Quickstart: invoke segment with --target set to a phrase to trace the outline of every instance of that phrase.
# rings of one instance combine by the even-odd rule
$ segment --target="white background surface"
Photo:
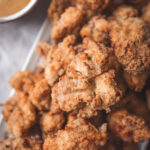
[[[6,99],[7,101],[11,88],[8,82],[9,78],[17,71],[21,69],[27,57],[29,51],[34,41],[43,22],[47,14],[47,9],[49,5],[50,1],[51,0],[39,0],[39,1],[33,10],[25,16],[15,21],[3,24],[0,24],[0,103],[3,103]]]

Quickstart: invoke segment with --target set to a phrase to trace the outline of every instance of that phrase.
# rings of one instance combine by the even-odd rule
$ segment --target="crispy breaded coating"
[[[107,137],[107,128],[106,124],[103,124],[100,129],[100,131],[99,131],[91,124],[80,118],[78,118],[71,116],[70,115],[69,120],[64,130],[60,130],[55,134],[48,137],[45,141],[43,146],[43,150],[83,150],[87,149],[94,150],[98,150],[106,143]]]
[[[135,142],[139,142],[144,141],[150,139],[150,131],[148,127],[143,119],[134,115],[129,114],[126,110],[120,110],[111,114],[108,119],[109,123],[108,123],[110,128],[113,133],[119,137],[124,141],[129,142],[133,141]]]
[[[114,69],[118,72],[120,70],[120,66],[117,61],[116,58],[113,53],[112,49],[105,46],[106,45],[96,43],[95,41],[89,38],[84,38],[83,41],[83,46],[84,52],[88,54],[89,59],[97,66],[95,66],[99,71],[100,72],[95,75],[99,75],[109,70],[110,69]]]
[[[51,45],[47,42],[43,41],[39,41],[36,47],[35,51],[41,55],[42,57],[46,58],[50,49],[51,49]]]
[[[23,135],[26,132],[33,126],[36,121],[36,114],[34,106],[33,106],[29,100],[28,95],[27,97],[25,93],[18,92],[20,93],[15,94],[15,98],[10,99],[9,101],[4,104],[3,112],[5,121],[8,123],[8,131],[12,133],[14,136],[15,137],[19,137]]]
[[[87,8],[91,10],[102,9],[106,8],[107,4],[108,6],[109,0],[72,0],[72,4],[75,4],[76,6],[81,5],[84,7],[82,8]]]
[[[73,71],[71,71],[61,78],[60,79],[58,83],[53,86],[52,91],[52,109],[60,109],[67,112],[75,110],[78,114],[81,117],[85,117],[83,118],[94,116],[96,115],[96,111],[99,110],[103,109],[108,110],[110,106],[115,104],[122,97],[124,92],[123,90],[119,88],[119,86],[115,80],[115,75],[113,70],[110,70],[110,71],[103,74],[97,77],[96,76],[95,82],[91,83],[89,81],[86,77],[82,76],[79,72]],[[96,87],[94,87],[94,84],[95,84]]]
[[[70,4],[70,0],[52,0],[52,1],[48,9],[48,16],[51,20],[53,25],[55,25],[59,19],[61,15]]]
[[[129,88],[137,92],[140,92],[143,88],[145,85],[150,73],[149,72],[145,72],[141,74],[137,75],[133,75],[128,73],[129,72],[124,71],[123,73],[123,77]]]
[[[31,92],[30,96],[30,100],[35,107],[39,110],[41,111],[42,110],[49,110],[50,106],[51,98],[51,89],[49,85],[48,86],[48,81],[45,79],[43,79],[37,82],[36,83],[32,91]]]
[[[73,6],[82,10],[86,19],[90,18],[92,16],[96,14],[94,13],[99,13],[107,7],[109,3],[109,0],[53,0],[51,3],[51,4],[48,10],[48,15],[51,20],[52,20],[53,25],[55,25],[58,21],[61,16],[62,12],[63,14],[64,12],[68,7]]]
[[[42,150],[42,141],[40,139],[28,137],[25,137],[21,138],[12,138],[4,139],[4,140],[0,142],[0,150]]]
[[[102,108],[107,110],[109,107],[113,105],[120,100],[124,93],[123,92],[119,87],[118,84],[115,79],[115,74],[114,70],[110,70],[110,71],[103,74],[97,77],[96,76],[95,83],[96,87],[95,91],[96,95],[96,99],[100,99],[101,101],[101,106]]]
[[[61,110],[66,111],[71,111],[77,109],[78,107],[82,107],[79,105],[84,102],[87,102],[92,101],[94,94],[92,87],[87,78],[86,78],[79,73],[78,74],[75,70],[74,72],[70,73],[70,75],[65,75],[59,79],[59,82],[53,86],[52,91],[52,108],[55,108],[57,104]]]
[[[109,24],[107,20],[102,16],[95,16],[93,17],[92,17],[90,21],[85,25],[82,28],[80,32],[80,34],[82,37],[82,38],[86,37],[90,37],[91,38],[97,42],[105,44],[106,46],[110,44],[109,31],[108,33],[109,28],[108,24]]]
[[[4,104],[3,107],[3,112],[2,110],[3,116],[5,121],[7,122],[10,116],[14,109],[17,105],[17,101],[19,100],[20,94],[21,93],[16,93],[8,99]]]
[[[111,21],[110,35],[115,54],[118,60],[122,65],[123,66],[125,71],[127,71],[127,72],[135,75],[140,74],[144,72],[149,70],[150,60],[150,45],[149,47],[150,39],[150,29],[149,27],[141,18],[137,17],[130,17],[126,19],[124,19],[123,23],[119,22],[118,22],[115,20]]]
[[[58,21],[55,26],[54,25],[51,31],[51,39],[57,43],[57,42],[62,41],[62,39],[66,36],[70,34],[73,34],[78,35],[78,33],[82,24],[83,24],[83,14],[82,10],[75,7],[70,7],[66,9],[64,13],[63,13]]]
[[[143,9],[142,13],[142,17],[150,26],[150,3],[148,3]]]
[[[15,73],[11,78],[9,82],[12,87],[17,91],[21,91],[29,94],[32,89],[34,86],[35,82],[40,81],[38,80],[42,79],[42,75],[38,74],[40,75],[35,75],[34,73],[27,71],[21,72],[19,71]]]
[[[40,125],[41,129],[44,134],[48,134],[50,132],[54,132],[58,130],[62,129],[63,126],[65,121],[64,113],[62,112],[56,112],[56,113],[49,111],[51,112],[43,113],[42,112],[42,116],[40,118]]]
[[[123,21],[131,17],[137,17],[138,15],[138,10],[135,8],[131,6],[127,5],[122,5],[120,6],[119,6],[113,11],[112,16],[111,15],[109,19],[111,20],[115,20],[114,19],[121,23],[125,22]]]
[[[64,74],[67,67],[75,56],[76,55],[76,51],[74,47],[74,46],[76,42],[76,37],[73,35],[71,35],[64,38],[63,42],[62,42],[57,45],[52,46],[52,47],[48,54],[47,59],[47,63],[45,69],[45,77],[48,81],[49,85],[53,86],[52,85],[58,80],[58,78]]]

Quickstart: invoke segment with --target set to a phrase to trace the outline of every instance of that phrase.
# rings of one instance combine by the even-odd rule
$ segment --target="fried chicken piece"
[[[50,51],[51,47],[51,45],[47,42],[43,41],[39,41],[36,47],[35,51],[41,55],[43,57],[44,57],[45,60],[47,56],[49,51]]]
[[[102,9],[106,8],[107,4],[108,6],[109,0],[72,0],[72,4],[75,4],[76,6],[81,5],[86,8],[89,8],[91,10]]]
[[[94,15],[95,15],[96,12],[99,13],[107,7],[109,3],[109,0],[58,0],[60,1],[56,0],[53,0],[50,5],[49,9],[48,10],[48,15],[50,19],[51,19],[53,24],[55,25],[61,16],[62,12],[63,14],[64,12],[69,6],[73,6],[78,8],[82,10],[83,10],[84,15],[87,19]]]
[[[48,9],[48,16],[51,20],[53,25],[55,25],[59,19],[61,15],[65,10],[68,6],[69,8],[70,2],[70,0],[52,0],[52,1]]]
[[[101,107],[106,110],[110,108],[109,107],[113,105],[120,100],[124,93],[124,91],[123,91],[119,88],[118,84],[115,79],[115,74],[114,70],[110,70],[110,71],[103,74],[97,77],[96,76],[95,83],[96,86],[95,91],[96,95],[96,99],[100,99],[101,101]]]
[[[129,72],[124,71],[123,74],[123,76],[129,88],[132,89],[137,92],[140,92],[143,88],[144,87],[149,76],[149,72],[146,72],[142,74],[138,75],[134,75],[127,73]]]
[[[116,20],[121,23],[125,22],[123,21],[131,17],[137,17],[138,15],[138,10],[135,8],[131,6],[126,5],[123,5],[119,6],[113,11],[112,16],[110,16],[109,20]],[[111,29],[111,26],[110,27]]]
[[[116,59],[116,58],[113,53],[112,49],[107,47],[103,44],[99,44],[97,43],[93,40],[89,38],[84,38],[83,41],[83,46],[84,52],[88,54],[89,58],[96,64],[99,65],[101,72],[102,73],[103,73],[109,70],[109,69],[113,69],[117,71],[117,73],[120,69],[120,66]]]
[[[35,85],[32,91],[31,92],[30,96],[30,100],[35,107],[39,110],[41,111],[42,110],[49,110],[50,106],[51,98],[51,89],[48,84],[48,81],[45,79],[41,79],[43,80],[38,81]]]
[[[78,74],[75,70],[74,72],[71,72],[70,75],[65,75],[59,79],[59,82],[54,85],[52,89],[52,109],[53,109],[57,106],[62,110],[68,112],[77,109],[78,107],[82,107],[80,106],[83,102],[87,102],[92,101],[94,94],[93,90],[92,92],[92,87],[87,78],[86,78],[79,73]]]
[[[84,15],[85,18],[84,18],[86,21],[96,14],[100,14],[108,5],[110,1],[111,0],[71,0],[71,4],[74,6],[76,6],[76,7],[81,9],[83,11]]]
[[[74,71],[67,73],[67,75],[63,76],[58,83],[53,86],[52,91],[52,109],[60,109],[67,112],[72,111],[77,111],[78,115],[78,116],[86,118],[88,118],[96,115],[96,111],[99,110],[103,109],[108,110],[110,106],[115,104],[118,100],[119,101],[122,96],[124,92],[117,86],[117,82],[115,80],[115,75],[113,70],[110,71],[105,73],[101,75],[96,78],[95,83],[93,81],[93,84],[89,82],[89,80],[78,72]],[[94,83],[97,86],[95,87],[94,88]]]
[[[80,32],[80,34],[82,37],[82,38],[86,37],[90,37],[91,38],[97,42],[105,44],[106,46],[109,45],[110,45],[110,40],[108,30],[109,29],[108,22],[103,16],[95,16],[91,18],[87,24],[83,26]]]
[[[113,113],[109,116],[108,123],[110,128],[113,133],[119,137],[124,141],[129,142],[133,141],[135,142],[139,142],[147,140],[150,138],[150,131],[148,127],[143,119],[134,115],[129,114],[126,110],[120,110]]]
[[[0,142],[0,150],[42,150],[42,141],[40,139],[28,137],[25,137],[21,138],[12,138],[4,139],[4,140]]]
[[[65,122],[65,117],[63,112],[56,112],[56,113],[49,111],[51,112],[43,113],[42,112],[42,116],[40,118],[40,126],[42,131],[44,135],[45,138],[46,136],[49,132],[54,132],[58,130],[62,129],[63,126]]]
[[[83,24],[83,14],[82,10],[75,7],[70,7],[66,9],[64,13],[63,13],[58,21],[55,26],[54,25],[51,31],[51,39],[56,43],[61,42],[64,37],[70,34],[73,34],[78,35],[78,33],[82,24]]]
[[[150,3],[147,4],[149,5],[147,5],[143,8],[142,15],[143,19],[150,25]]]
[[[110,35],[115,54],[118,60],[122,65],[123,66],[125,71],[134,75],[142,74],[142,73],[147,71],[149,70],[150,62],[150,45],[149,47],[150,39],[150,29],[148,25],[140,18],[136,17],[130,17],[126,19],[124,19],[123,23],[119,22],[118,22],[115,20],[111,21],[110,25],[111,25],[110,31]]]
[[[19,71],[15,73],[16,74],[12,76],[9,82],[12,87],[17,91],[21,91],[27,93],[28,95],[33,88],[35,83],[43,78],[43,76],[41,74],[37,75],[31,72],[27,71],[21,72]]]
[[[31,103],[25,93],[17,92],[11,99],[4,104],[3,111],[4,118],[5,120],[8,124],[8,131],[12,133],[15,137],[19,137],[23,135],[26,132],[33,126],[36,121],[36,114],[34,106]]]
[[[107,138],[107,128],[106,124],[103,124],[100,129],[100,131],[99,131],[91,124],[80,118],[78,118],[71,116],[70,115],[69,120],[64,130],[60,130],[55,134],[48,137],[45,141],[43,146],[43,150],[80,150],[78,149],[83,150],[87,149],[96,150],[100,149],[106,142]]]
[[[67,67],[75,56],[76,55],[76,51],[74,47],[74,46],[76,42],[76,37],[73,35],[71,35],[64,38],[63,42],[62,42],[57,45],[52,46],[52,47],[48,54],[47,58],[47,62],[45,70],[45,77],[48,81],[49,85],[53,86],[53,85],[58,79],[58,78],[64,74]]]

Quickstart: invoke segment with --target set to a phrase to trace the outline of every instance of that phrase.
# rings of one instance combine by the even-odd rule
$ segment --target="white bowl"
[[[30,11],[38,1],[39,0],[31,0],[23,9],[12,15],[4,17],[0,17],[0,23],[11,21],[17,19],[21,17]]]

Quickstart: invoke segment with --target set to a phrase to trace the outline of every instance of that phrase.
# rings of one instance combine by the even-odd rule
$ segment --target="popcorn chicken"
[[[103,109],[108,110],[110,106],[115,104],[118,100],[119,101],[122,96],[124,92],[120,89],[115,80],[115,75],[112,69],[111,71],[110,71],[99,76],[95,78],[95,83],[91,84],[87,78],[83,76],[78,72],[74,71],[70,72],[66,75],[62,77],[58,83],[53,86],[52,91],[52,104],[51,108],[55,110],[60,109],[64,111],[70,112],[71,111],[77,111],[78,115],[81,117],[89,117],[94,116],[96,115],[96,111],[99,110]],[[92,86],[95,84],[96,87]]]
[[[96,98],[101,100],[101,106],[102,108],[107,110],[109,107],[113,105],[120,100],[123,95],[123,91],[121,90],[117,84],[117,82],[115,80],[115,74],[114,70],[110,70],[110,71],[103,74],[97,77],[96,76],[95,83],[96,87],[95,91],[96,95]]]
[[[69,112],[70,111],[77,109],[83,102],[87,102],[92,101],[94,94],[92,90],[92,87],[89,82],[88,79],[78,73],[74,71],[74,72],[71,73],[71,75],[64,75],[64,76],[60,78],[59,82],[54,85],[52,89],[52,109],[56,107],[57,104],[58,106],[61,110]]]
[[[114,20],[114,21],[111,22],[110,35],[115,54],[118,60],[122,65],[125,71],[134,75],[142,74],[142,73],[147,71],[149,70],[150,60],[150,49],[149,45],[150,39],[150,29],[149,27],[141,18],[137,17],[130,17],[126,19],[124,19],[123,23],[118,22]]]
[[[129,88],[135,90],[133,91],[140,92],[142,90],[145,85],[150,73],[148,72],[143,73],[143,74],[138,75],[134,75],[127,73],[129,72],[124,71],[123,74],[124,79],[126,82]]]
[[[52,47],[48,54],[47,58],[47,62],[45,70],[45,77],[48,81],[49,85],[53,86],[54,84],[58,79],[61,76],[65,73],[67,67],[75,56],[76,55],[76,51],[74,47],[74,46],[76,42],[76,37],[73,35],[71,35],[64,38],[63,42],[59,43],[57,47],[57,45],[52,46]]]
[[[78,118],[71,116],[70,115],[69,120],[64,130],[59,130],[56,134],[52,135],[49,136],[45,141],[43,146],[43,150],[73,150],[78,149],[83,150],[88,149],[97,150],[106,143],[107,137],[107,128],[106,124],[103,124],[100,129],[100,131],[99,131],[91,124],[80,118]]]
[[[10,83],[11,86],[17,91],[21,91],[26,93],[29,94],[32,89],[33,88],[35,83],[41,79],[42,79],[42,75],[38,74],[40,75],[35,75],[34,73],[27,71],[21,72],[19,71],[15,73],[16,74],[12,76],[9,83]]]
[[[100,71],[100,73],[98,75],[103,73],[109,70],[109,69],[113,69],[117,71],[118,73],[120,70],[120,66],[117,61],[116,58],[113,53],[112,49],[107,47],[103,44],[99,44],[97,43],[93,40],[89,38],[84,38],[83,41],[83,48],[85,53],[87,53],[89,58],[94,62],[96,66]]]
[[[134,115],[129,114],[126,110],[120,110],[111,114],[108,119],[109,123],[108,123],[111,130],[114,134],[118,136],[124,141],[129,142],[133,141],[135,142],[139,142],[144,141],[150,139],[150,131],[148,127],[143,119]]]
[[[76,6],[81,5],[84,7],[82,8],[87,8],[91,10],[101,9],[101,10],[105,8],[106,8],[107,4],[108,6],[109,0],[72,0],[72,4],[75,4]]]
[[[51,31],[51,39],[57,43],[60,41],[62,41],[62,39],[66,36],[70,34],[73,34],[78,35],[78,33],[82,24],[83,24],[83,14],[82,10],[75,7],[70,7],[66,9],[64,13],[63,13],[58,21],[55,26],[54,25]]]
[[[22,137],[24,138],[12,138],[4,139],[4,140],[0,142],[0,150],[41,150],[42,148],[42,141],[40,139],[27,137]]]
[[[36,50],[37,54],[38,53],[43,57],[44,57],[45,60],[47,56],[49,51],[50,51],[51,47],[51,45],[47,42],[43,41],[39,41],[35,50]]]
[[[50,111],[46,113],[42,113],[42,116],[40,118],[40,126],[43,133],[47,135],[49,132],[54,132],[58,130],[62,129],[63,126],[65,122],[65,117],[63,112],[57,112],[55,113]]]
[[[49,110],[50,106],[51,98],[51,89],[48,84],[48,81],[45,79],[41,79],[43,80],[38,81],[35,85],[31,92],[30,96],[30,100],[32,103],[37,109],[41,111],[42,110]]]
[[[148,3],[143,9],[142,13],[142,17],[150,26],[150,3]]]
[[[3,112],[5,121],[8,123],[8,131],[12,133],[15,137],[19,137],[23,135],[26,132],[35,124],[36,120],[36,114],[35,109],[29,100],[25,93],[24,93],[18,92],[20,93],[16,93],[14,97],[4,104]]]
[[[48,9],[48,16],[51,20],[53,25],[55,25],[59,19],[61,15],[70,4],[70,0],[52,0],[52,1]]]
[[[123,23],[124,21],[125,20],[131,17],[137,17],[139,14],[137,9],[131,6],[127,5],[122,5],[120,6],[119,6],[113,11],[112,16],[109,17],[109,20],[117,20],[118,22]],[[111,29],[111,24],[110,27]]]
[[[92,17],[90,21],[85,25],[82,28],[80,32],[80,36],[81,34],[82,38],[85,37],[89,37],[96,41],[97,42],[105,44],[106,46],[109,45],[110,45],[109,31],[108,33],[109,28],[108,24],[109,24],[107,20],[102,16],[95,16],[93,17]]]

